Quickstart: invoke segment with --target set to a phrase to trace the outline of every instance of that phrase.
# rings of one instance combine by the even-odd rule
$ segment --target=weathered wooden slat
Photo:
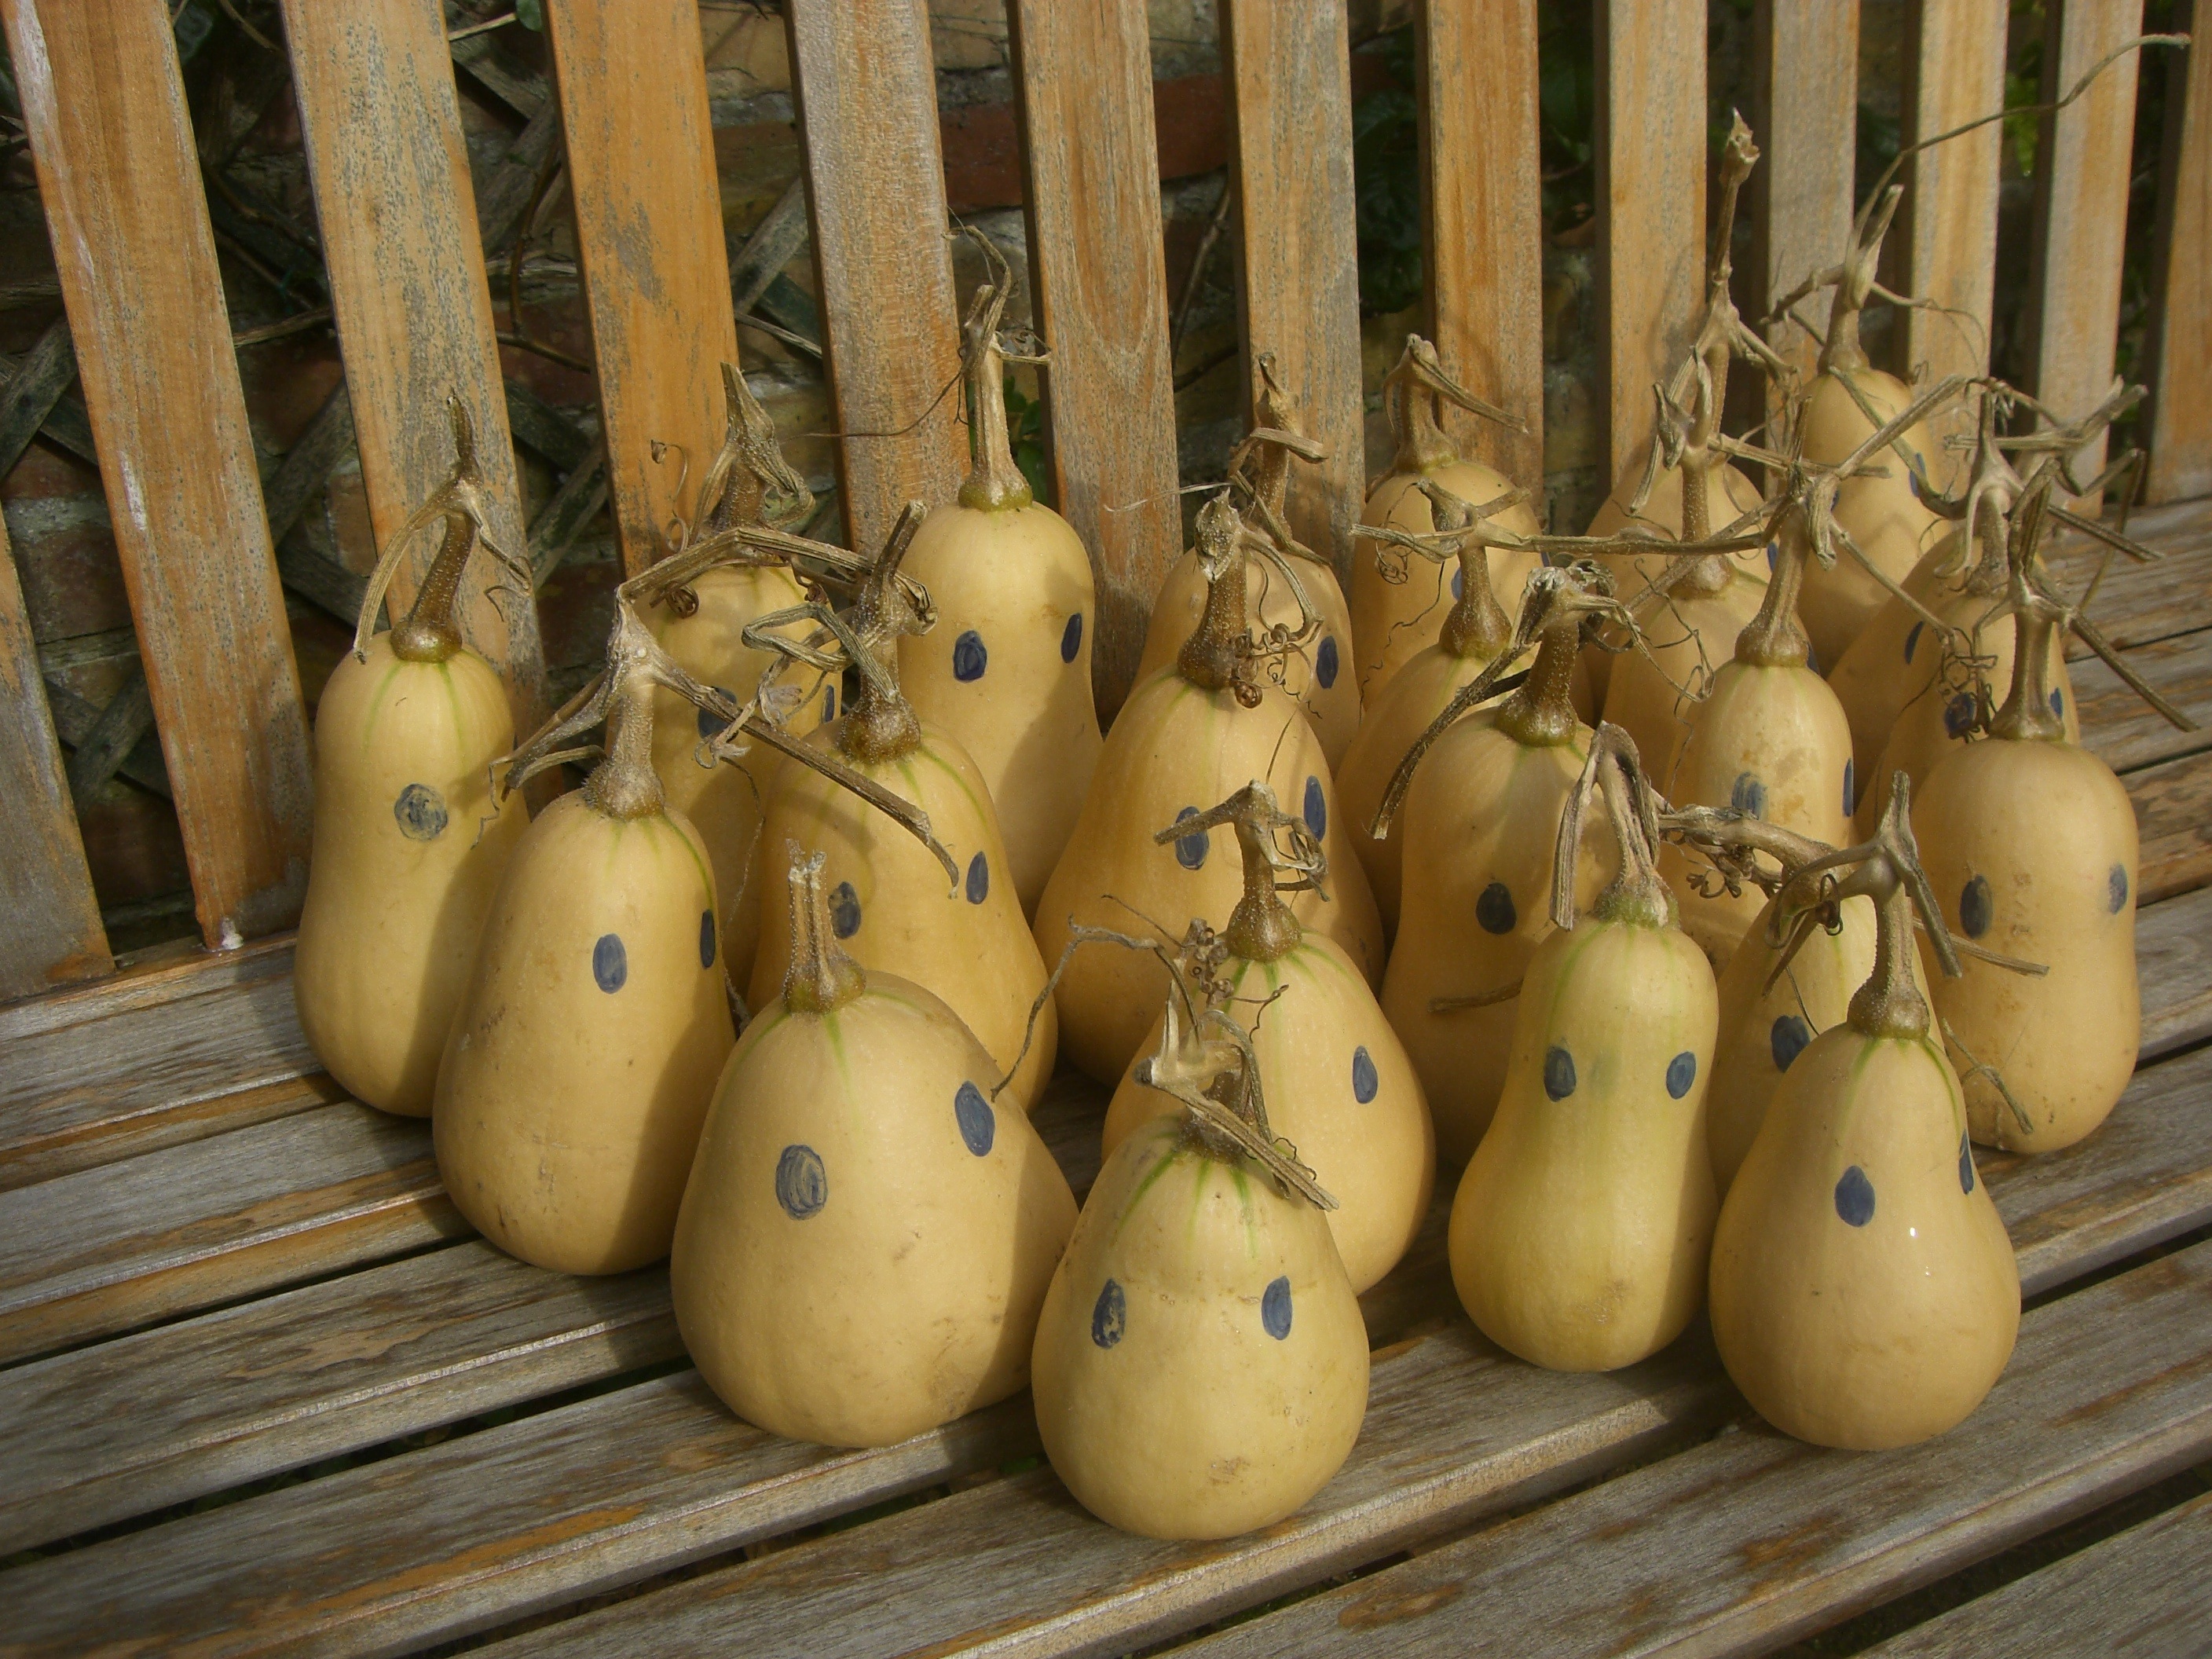
[[[0,1007],[0,1109],[11,1100],[35,1096],[40,1062],[18,1060],[17,1039],[144,1011],[290,972],[294,942],[289,936],[252,942],[235,951],[217,952],[192,950],[140,960],[96,983],[61,990],[33,1000]]]
[[[15,1451],[0,1469],[0,1550],[22,1548],[338,1453],[668,1358],[680,1351],[661,1269],[592,1280],[544,1273],[474,1241],[0,1372],[0,1419],[9,1423]]]
[[[1703,296],[1706,244],[1705,16],[1697,0],[1600,0],[1596,21],[1598,231],[1604,300],[1609,477],[1618,477],[1638,447],[1651,438],[1654,383],[1671,379],[1689,342]]]
[[[722,442],[724,419],[720,366],[738,361],[696,0],[553,0],[544,9],[567,142],[572,200],[592,331],[617,539],[625,569],[635,574],[660,554],[672,514],[690,514],[697,485]],[[674,446],[666,463],[653,462],[655,442]]]
[[[2142,1000],[2142,1059],[2151,1059],[2212,1036],[2212,894],[2200,888],[2142,909],[2137,921],[2137,955]],[[2212,760],[2198,756],[2195,763],[2212,770]],[[2201,836],[2208,829],[2201,819],[2196,826]]]
[[[1878,1456],[1815,1449],[1753,1420],[1688,1452],[1194,1645],[1211,1659],[1247,1653],[1365,1653],[1383,1644],[1395,1655],[1502,1653],[1529,1659],[1599,1652],[1718,1655],[1765,1652],[2143,1486],[2212,1450],[2212,1245],[2199,1245],[2027,1314],[2008,1371],[1967,1424],[1916,1449]]]
[[[2127,534],[2157,548],[2165,556],[2155,563],[2139,564],[2115,552],[2086,612],[2113,645],[2125,649],[2212,624],[2212,607],[2205,602],[2212,589],[2212,501],[2191,501],[2136,513],[2129,522]],[[2058,592],[2075,600],[2087,589],[2103,549],[2069,532],[2045,558]],[[2091,655],[2087,647],[2069,635],[2067,649],[2070,659]]]
[[[1022,112],[1035,313],[1053,361],[1043,382],[1055,503],[1091,551],[1097,580],[1092,674],[1098,709],[1110,718],[1133,683],[1153,599],[1181,542],[1175,416],[1147,11],[1139,0],[1072,7],[1046,0],[1020,0],[1009,9]]]
[[[445,398],[459,395],[472,419],[491,534],[502,548],[520,557],[526,540],[477,215],[441,9],[435,0],[370,0],[341,8],[285,0],[286,31],[373,530],[381,549],[445,477],[454,459]],[[521,731],[532,727],[544,701],[543,665],[534,602],[518,592],[502,606],[488,592],[497,582],[512,593],[515,580],[482,558],[471,562],[463,626],[471,643],[502,672]],[[392,586],[391,613],[403,616],[436,544],[429,537]]]
[[[1366,488],[1347,23],[1345,0],[1314,0],[1290,8],[1260,0],[1231,0],[1222,8],[1222,41],[1233,107],[1231,155],[1240,250],[1239,313],[1247,355],[1272,352],[1300,428],[1328,451],[1322,465],[1291,467],[1286,517],[1297,538],[1348,575],[1355,526]]]
[[[588,425],[556,409],[521,381],[510,379],[504,385],[510,429],[516,441],[537,451],[562,473],[571,472],[589,460],[594,451],[593,434]]]
[[[1865,1659],[1946,1659],[1969,1654],[2004,1654],[2008,1659],[2068,1659],[2094,1653],[2112,1659],[2170,1659],[2204,1650],[2212,1608],[2212,1494],[2178,1506],[1863,1651]]]
[[[2212,884],[2212,754],[2203,754],[2132,772],[2124,781],[2136,811],[2140,840],[2138,901],[2146,907]],[[2212,964],[2207,964],[2204,977],[2212,981]]]
[[[795,176],[767,213],[740,241],[732,232],[726,235],[726,251],[730,262],[732,305],[737,314],[749,313],[806,245],[809,235],[806,180],[802,173]]]
[[[2081,661],[2069,665],[2087,746],[2119,773],[2212,747],[2212,628],[2141,645],[2126,653],[2128,664],[2201,727],[2193,732],[2170,725],[2100,660]]]
[[[105,712],[74,691],[49,679],[44,688],[55,730],[63,743],[73,745],[89,739]],[[171,793],[157,737],[149,732],[133,747],[115,769],[118,774],[167,799]]]
[[[67,316],[55,319],[17,364],[0,397],[0,477],[9,474],[76,376],[76,362]]]
[[[210,945],[277,931],[295,921],[305,884],[313,792],[307,730],[191,133],[167,12],[129,0],[9,0],[3,10],[113,524],[191,872],[201,935]]]
[[[1416,64],[1421,168],[1427,189],[1423,226],[1431,335],[1443,364],[1469,388],[1528,422],[1526,434],[1453,410],[1447,422],[1462,453],[1489,464],[1531,492],[1541,517],[1543,473],[1543,273],[1536,6],[1534,0],[1425,0],[1417,23]]]
[[[503,154],[486,171],[484,186],[477,201],[481,241],[487,252],[510,251],[547,156],[561,141],[562,131],[557,101],[548,95]]]
[[[446,1197],[432,1154],[428,1125],[345,1101],[0,1194],[0,1364],[19,1359],[467,1235],[470,1230]]]
[[[76,745],[66,769],[70,795],[80,805],[88,802],[104,783],[118,773],[124,760],[155,727],[151,696],[141,665],[134,665],[90,729]]]
[[[1747,184],[1753,252],[1748,273],[1759,313],[1817,270],[1835,263],[1845,250],[1855,207],[1853,170],[1856,151],[1858,0],[1760,0],[1755,9],[1751,118],[1762,155]],[[1803,354],[1809,372],[1812,352]]]
[[[331,473],[354,449],[354,431],[350,405],[343,380],[340,381],[264,483],[264,495],[272,538],[280,544],[296,525],[316,494],[325,488]]]
[[[793,0],[785,9],[807,178],[811,235],[839,447],[846,530],[852,547],[878,547],[908,498],[937,504],[954,496],[966,469],[963,437],[957,423],[958,341],[928,19],[924,0],[890,0],[860,7],[838,0]]]
[[[317,1073],[187,1100],[124,1111],[121,1115],[40,1107],[9,1113],[0,1139],[0,1193],[272,1120],[349,1099],[343,1089],[325,1073]]]
[[[0,830],[0,910],[9,920],[0,929],[0,1000],[19,998],[112,971],[112,963],[40,674],[38,654],[4,525],[0,525],[0,794],[11,806],[4,830]]]
[[[2077,418],[2099,404],[2110,392],[2117,343],[2138,66],[2137,54],[2129,53],[2106,69],[2081,98],[2054,116],[2044,118],[2034,173],[2034,232],[2028,281],[2035,396],[2064,419]],[[2046,9],[2042,100],[2053,102],[2111,51],[2141,32],[2142,0],[2054,0]],[[2075,459],[2077,477],[2087,478],[2101,468],[2106,447],[2101,435]]]
[[[2203,369],[2212,358],[2212,46],[2194,46],[2183,56],[2165,54],[2152,72],[2166,75],[2166,128],[2160,164],[2159,220],[2154,266],[2159,296],[2152,312],[2152,346],[2148,355],[2154,399],[2151,410],[2147,499],[2159,502],[2212,494],[2212,389]],[[2193,27],[2202,27],[2206,13],[2192,7]]]

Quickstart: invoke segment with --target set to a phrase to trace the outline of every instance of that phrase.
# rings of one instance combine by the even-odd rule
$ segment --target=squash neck
[[[620,821],[635,821],[659,815],[665,811],[665,793],[651,762],[655,684],[648,674],[636,673],[625,676],[617,690],[607,714],[605,757],[586,781],[583,791],[586,803],[603,817]]]

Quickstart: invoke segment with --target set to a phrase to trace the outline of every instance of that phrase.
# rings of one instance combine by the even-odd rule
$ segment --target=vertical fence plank
[[[1447,419],[1463,453],[1492,465],[1542,502],[1544,471],[1541,207],[1536,0],[1425,0],[1419,14],[1416,65],[1421,109],[1419,138],[1426,196],[1424,238],[1432,337],[1444,366],[1472,390],[1528,422],[1525,435],[1453,409]]]
[[[2160,230],[2154,279],[2160,297],[2154,310],[2155,347],[2150,359],[2154,398],[2151,422],[2148,500],[2164,501],[2212,494],[2212,40],[2191,46],[2185,62],[2172,58],[2161,66],[2167,77],[2166,133],[2161,163]],[[2212,6],[2197,5],[2190,27],[2197,30],[2212,24]]]
[[[0,1000],[14,999],[111,971],[112,965],[43,687],[36,651],[4,526],[0,523],[0,789],[10,807],[0,831],[0,911],[8,920],[0,929]]]
[[[1240,311],[1247,353],[1274,352],[1282,383],[1306,434],[1328,447],[1325,463],[1291,468],[1287,518],[1300,540],[1348,573],[1352,539],[1366,485],[1347,22],[1345,0],[1304,0],[1294,6],[1267,0],[1232,0],[1224,9],[1222,33],[1234,108],[1231,149],[1242,254]]]
[[[553,51],[605,434],[615,521],[625,569],[634,574],[653,562],[671,512],[686,513],[724,434],[720,364],[738,360],[696,0],[551,0],[545,12]],[[680,502],[676,483],[685,469],[675,453],[656,465],[650,452],[655,440],[678,446],[690,468]]]
[[[210,944],[272,932],[295,921],[305,884],[312,805],[311,773],[304,713],[167,9],[160,0],[3,0],[9,44],[123,568],[172,784],[204,937]]]
[[[1604,275],[1610,474],[1617,479],[1634,453],[1652,434],[1652,384],[1670,377],[1689,343],[1703,296],[1706,230],[1706,23],[1704,0],[1595,0],[1599,188],[1599,245]]]
[[[473,419],[491,529],[502,548],[520,557],[526,539],[477,219],[442,14],[438,0],[284,0],[283,15],[373,529],[380,548],[442,480],[453,460],[444,398],[458,393]],[[481,558],[471,562],[464,628],[472,645],[502,671],[521,729],[543,709],[544,670],[533,601],[519,592],[501,609],[487,590],[516,580]],[[402,616],[437,544],[429,537],[392,585],[390,615]]]
[[[1092,550],[1098,582],[1094,687],[1102,714],[1119,707],[1134,675],[1153,599],[1179,544],[1181,523],[1172,372],[1167,352],[1168,307],[1146,8],[1141,0],[1111,0],[1072,8],[1060,0],[1016,0],[1010,10],[1022,112],[1036,313],[1053,362],[1044,379],[1056,503]]]
[[[2079,416],[2104,399],[2112,379],[2118,321],[2139,53],[2130,53],[2105,70],[2080,100],[2041,124],[2035,179],[2035,238],[2032,251],[2030,303],[2033,330],[2035,396],[2063,418]],[[2140,32],[2142,0],[2052,0],[2045,45],[2044,101],[2056,100],[2107,52]],[[2106,447],[2101,438],[2076,457],[2077,477],[2101,468]]]
[[[936,504],[953,496],[966,470],[964,440],[957,423],[958,323],[945,231],[948,219],[925,0],[788,0],[786,9],[808,179],[812,240],[837,428],[846,435],[840,444],[846,528],[856,549],[879,546],[909,497]]]
[[[1753,248],[1751,295],[1760,313],[1808,275],[1838,258],[1846,248],[1854,208],[1859,7],[1857,0],[1759,0],[1755,16],[1753,125],[1764,155],[1750,179]],[[1798,332],[1808,376],[1816,349]],[[1796,331],[1782,325],[1774,331],[1778,339]]]

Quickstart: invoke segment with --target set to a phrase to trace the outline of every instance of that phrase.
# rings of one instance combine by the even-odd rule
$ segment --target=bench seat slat
[[[2146,703],[2100,659],[2069,665],[2087,746],[2119,774],[2212,747],[2212,629],[2200,629],[2136,647],[2125,654],[2129,665],[2200,726],[2193,732],[2175,728]]]

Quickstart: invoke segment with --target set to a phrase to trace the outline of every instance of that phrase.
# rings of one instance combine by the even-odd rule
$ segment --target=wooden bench
[[[83,863],[62,759],[11,566],[0,560],[0,1650],[398,1653],[477,1635],[521,1650],[632,1654],[1121,1651],[1189,1638],[1205,1650],[1513,1653],[1771,1650],[2212,1460],[2212,744],[2143,708],[2103,664],[2073,664],[2086,740],[2123,775],[2143,829],[2142,1063],[2125,1100],[2094,1138],[2043,1159],[1984,1158],[2030,1297],[2017,1355],[1991,1399],[1961,1429],[1879,1457],[1819,1451],[1758,1423],[1723,1376],[1703,1333],[1608,1376],[1543,1373],[1504,1356],[1457,1310],[1443,1252],[1442,1205],[1407,1261],[1362,1300],[1374,1346],[1373,1392],[1349,1462],[1290,1521],[1207,1546],[1161,1544],[1088,1517],[1041,1462],[1025,1397],[872,1453],[795,1444],[736,1420],[684,1361],[661,1267],[601,1281],[522,1266],[475,1237],[443,1197],[425,1126],[348,1101],[318,1069],[297,1029],[289,947],[307,829],[305,723],[284,633],[276,550],[299,508],[279,467],[264,491],[244,420],[167,9],[159,0],[2,0],[205,949],[112,957]],[[441,428],[422,412],[458,388],[477,422],[496,509],[521,547],[509,437],[566,448],[570,526],[604,492],[626,563],[650,558],[665,486],[640,459],[653,438],[696,452],[720,433],[715,363],[736,353],[694,0],[544,0],[556,74],[495,182],[514,202],[475,200],[464,161],[453,51],[430,0],[284,0],[292,74],[313,169],[347,380],[302,443],[359,447],[371,512],[386,535],[443,469]],[[1092,546],[1101,576],[1098,677],[1105,706],[1127,687],[1153,587],[1179,539],[1146,12],[1135,1],[1011,0],[1037,311],[1060,508]],[[955,349],[926,14],[918,0],[787,0],[821,323],[841,428],[904,426],[943,380]],[[1292,503],[1302,534],[1344,556],[1362,483],[1346,25],[1341,3],[1222,0],[1250,349],[1274,349],[1336,462]],[[1543,411],[1534,0],[1431,0],[1416,13],[1433,316],[1446,363],[1532,423],[1463,435],[1540,490]],[[1638,437],[1695,299],[1705,144],[1705,8],[1691,0],[1600,0],[1609,465]],[[2165,163],[2152,496],[2132,529],[2167,556],[2106,575],[2091,613],[2138,670],[2184,709],[2212,722],[2212,419],[2201,366],[2212,356],[2212,52],[2191,60],[2185,126]],[[2157,1651],[2203,1613],[2208,1499],[2172,1510],[1942,1614],[1881,1651]],[[487,216],[516,214],[558,119],[569,144],[602,410],[605,461],[502,384],[479,233]],[[2062,410],[2101,392],[2112,362],[2132,66],[2060,116],[2041,168],[2039,392]],[[1851,207],[1849,0],[1771,0],[1761,6],[1758,269],[1796,272],[1838,242]],[[1923,160],[1904,224],[1910,285],[1987,320],[1995,257],[1997,129]],[[2003,8],[1925,0],[1908,126],[1932,132],[2002,100]],[[848,443],[840,479],[848,533],[876,537],[906,494],[945,494],[961,463],[949,420]],[[1079,1193],[1097,1171],[1100,1091],[1063,1079],[1038,1121]],[[2129,6],[2051,0],[2059,76],[2068,80],[2128,33]],[[750,307],[797,249],[796,206],[738,263]],[[528,619],[494,636],[519,709],[544,697]],[[1912,362],[1975,369],[1955,331],[1906,319]],[[2078,592],[2095,560],[2070,544],[2057,562]]]

